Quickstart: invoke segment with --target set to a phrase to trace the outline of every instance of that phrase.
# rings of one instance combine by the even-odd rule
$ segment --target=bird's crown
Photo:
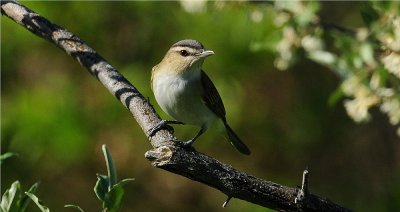
[[[173,44],[171,48],[176,47],[187,47],[195,49],[204,49],[204,47],[199,41],[191,39],[187,39],[179,41],[174,44]]]

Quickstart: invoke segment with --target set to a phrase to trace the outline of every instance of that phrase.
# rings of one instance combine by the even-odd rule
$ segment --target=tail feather
[[[241,140],[234,132],[227,123],[226,121],[223,121],[224,124],[227,132],[230,143],[240,152],[243,154],[250,155],[250,153],[251,153],[249,149]]]

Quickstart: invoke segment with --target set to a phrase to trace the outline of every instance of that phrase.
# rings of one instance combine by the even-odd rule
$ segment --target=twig
[[[222,207],[225,208],[229,202],[232,198],[232,196],[227,196],[227,200],[223,203]]]
[[[354,29],[348,28],[338,25],[335,24],[322,21],[316,23],[313,25],[318,26],[318,25],[321,26],[324,30],[331,31],[336,31],[341,33],[346,34],[350,36],[355,38],[357,33]]]
[[[150,143],[156,149],[146,152],[146,156],[155,166],[202,183],[219,190],[228,195],[229,199],[234,197],[277,210],[290,211],[350,211],[328,200],[310,194],[306,196],[307,204],[296,204],[295,199],[298,193],[298,189],[284,186],[257,178],[235,169],[193,149],[185,149],[176,144],[174,136],[167,130],[161,130],[152,137]],[[146,98],[141,95],[138,90],[101,56],[76,36],[64,29],[52,23],[43,17],[25,7],[13,0],[2,0],[1,5],[1,13],[40,37],[45,39],[56,45],[78,61],[110,91],[132,114],[145,133],[161,120]]]
[[[301,188],[298,193],[296,198],[295,199],[295,203],[300,203],[304,201],[307,197],[309,195],[308,184],[308,176],[309,172],[307,168],[303,171],[302,185]]]

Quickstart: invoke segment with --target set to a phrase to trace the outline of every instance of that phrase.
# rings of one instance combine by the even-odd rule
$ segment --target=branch
[[[202,183],[217,189],[226,194],[228,198],[224,205],[233,197],[237,198],[276,210],[291,211],[350,211],[327,200],[308,193],[307,183],[303,183],[302,189],[296,188],[291,188],[257,178],[235,169],[195,150],[183,148],[170,131],[166,130],[161,130],[149,140],[154,149],[144,155],[157,167]],[[1,13],[40,37],[46,39],[60,48],[79,62],[109,90],[131,113],[147,136],[149,130],[161,120],[147,99],[142,96],[136,88],[102,57],[80,39],[66,30],[58,26],[13,0],[1,0]],[[306,178],[302,182],[309,182]]]
[[[233,197],[237,198],[269,208],[281,211],[351,211],[330,201],[308,193],[307,187],[308,181],[307,173],[303,177],[303,184],[301,189],[288,187],[272,182],[261,179],[255,177],[239,171],[228,165],[222,163],[208,156],[194,150],[188,150],[178,146],[163,146],[147,152],[145,156],[151,161],[154,166],[184,176],[188,178],[202,183],[219,190],[228,196],[228,200]],[[227,202],[223,204],[226,206]]]

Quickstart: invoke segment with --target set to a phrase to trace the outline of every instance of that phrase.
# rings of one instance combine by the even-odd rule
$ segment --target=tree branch
[[[233,197],[247,201],[276,210],[287,211],[349,211],[349,210],[327,200],[308,193],[307,183],[303,183],[303,189],[291,188],[257,178],[235,169],[195,150],[183,148],[170,131],[166,130],[161,130],[149,140],[154,149],[146,152],[145,156],[157,167],[202,183],[219,190],[227,195],[228,199],[224,205]],[[56,25],[17,2],[12,0],[1,0],[1,13],[40,37],[46,39],[60,48],[79,62],[109,90],[132,114],[147,136],[149,130],[161,120],[151,105],[136,88],[102,57],[80,39],[66,30]],[[303,182],[308,182],[307,174],[303,176]]]

